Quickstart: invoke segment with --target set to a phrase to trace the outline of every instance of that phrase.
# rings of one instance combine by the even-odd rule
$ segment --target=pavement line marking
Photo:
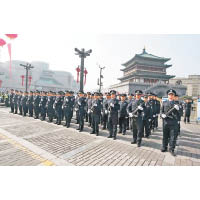
[[[20,138],[12,134],[5,130],[0,128],[0,132],[3,137],[6,138],[6,137],[10,139],[11,139],[14,144],[16,143],[22,146],[21,148],[25,150],[25,149],[30,151],[30,152],[34,154],[33,156],[37,158],[43,158],[42,162],[47,165],[50,162],[46,162],[47,160],[53,163],[53,165],[66,166],[75,166],[71,163],[67,162],[67,161],[56,156],[42,149],[35,145],[30,142],[27,141],[22,138]]]
[[[16,148],[24,152],[29,155],[34,159],[40,161],[41,163],[42,164],[46,166],[51,166],[55,165],[54,163],[50,161],[43,158],[35,153],[31,151],[30,150],[19,143],[0,133],[0,138],[7,139],[5,140]]]

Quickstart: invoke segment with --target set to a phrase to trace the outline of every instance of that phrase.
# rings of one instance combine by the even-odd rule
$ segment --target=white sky
[[[155,0],[155,5],[165,7],[165,11],[154,7],[149,10],[151,3],[146,1],[144,6],[140,2],[135,4],[131,4],[132,1],[124,0],[122,4],[117,1],[92,1],[88,0],[82,1],[63,1],[59,0],[54,3],[51,1],[24,1],[13,1],[12,4],[8,1],[2,4],[6,8],[8,8],[9,12],[4,9],[0,13],[7,20],[2,20],[2,26],[8,26],[4,33],[18,33],[19,37],[12,42],[12,59],[31,61],[40,61],[49,62],[51,70],[65,70],[71,72],[76,80],[76,73],[75,69],[80,63],[79,57],[74,54],[74,47],[94,50],[91,56],[86,58],[85,63],[88,73],[87,83],[85,89],[88,90],[97,87],[97,79],[99,75],[98,63],[106,68],[103,72],[104,78],[104,86],[108,86],[117,82],[117,78],[122,77],[121,64],[132,58],[137,53],[141,53],[145,45],[147,52],[160,56],[169,57],[172,59],[169,63],[173,64],[172,68],[168,70],[168,74],[173,74],[177,76],[186,76],[189,74],[199,74],[199,56],[200,36],[176,35],[136,35],[133,33],[181,33],[182,30],[185,33],[191,33],[190,25],[195,22],[186,17],[184,23],[175,18],[177,10],[174,6],[174,1],[169,1],[164,5],[159,1]],[[1,60],[8,60],[8,52],[6,46],[2,50]],[[188,9],[188,5],[182,1],[182,15]],[[196,17],[198,9],[194,7],[194,11],[190,16]],[[185,22],[190,22],[185,30]],[[176,23],[174,25],[170,24],[172,20]],[[142,8],[142,12],[137,9],[135,8]],[[5,38],[2,32],[0,37]],[[23,7],[19,6],[21,2]],[[170,26],[168,29],[167,24]]]

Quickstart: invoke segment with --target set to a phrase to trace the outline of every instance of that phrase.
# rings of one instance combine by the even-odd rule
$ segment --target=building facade
[[[145,93],[150,91],[155,93],[159,96],[165,96],[168,89],[171,88],[175,89],[179,95],[183,96],[186,92],[186,87],[182,85],[169,84],[171,83],[168,81],[176,76],[172,75],[167,75],[167,68],[171,67],[173,65],[167,64],[165,63],[171,59],[169,58],[160,57],[147,53],[144,47],[142,54],[137,54],[131,59],[123,64],[122,65],[124,68],[120,70],[124,72],[123,77],[119,78],[121,82],[117,84],[111,86],[109,89],[114,89],[118,91],[119,93],[123,92],[130,93],[134,93],[135,90],[139,89],[143,91]]]
[[[179,77],[171,79],[170,82],[171,84],[182,85],[186,86],[187,88],[186,95],[194,97],[199,97],[200,95],[200,75],[189,75],[188,78]]]
[[[55,91],[64,90],[69,90],[78,91],[79,87],[71,73],[64,71],[58,71],[50,70],[49,68],[49,64],[44,62],[39,61],[35,61],[30,63],[30,64],[35,67],[29,71],[29,77],[28,82],[29,90],[37,90],[35,89],[48,91],[49,90]],[[15,60],[13,61],[12,62],[12,75],[10,78],[9,66],[9,62],[1,63],[0,64],[0,80],[2,81],[1,88],[0,88],[2,91],[12,89],[10,88],[21,90],[25,90],[25,78],[26,74],[25,69],[19,64],[25,64],[28,62]],[[24,76],[24,79],[21,77]]]

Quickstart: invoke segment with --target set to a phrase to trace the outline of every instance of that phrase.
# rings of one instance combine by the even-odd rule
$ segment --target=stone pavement
[[[33,118],[16,115],[9,113],[9,108],[0,108],[0,166],[52,166],[56,165],[63,166],[142,166],[156,166],[187,165],[191,166],[196,165],[200,165],[200,125],[195,124],[182,124],[181,136],[179,139],[179,145],[176,150],[177,156],[175,157],[171,156],[169,152],[161,153],[162,132],[161,127],[152,134],[149,139],[144,138],[142,142],[142,147],[139,148],[135,145],[130,144],[132,136],[130,130],[124,137],[122,134],[118,134],[116,141],[107,138],[109,132],[100,130],[100,136],[91,135],[88,133],[92,130],[85,124],[84,132],[79,133],[76,129],[77,127],[76,123],[72,123],[71,128],[68,128],[43,121],[33,119]]]

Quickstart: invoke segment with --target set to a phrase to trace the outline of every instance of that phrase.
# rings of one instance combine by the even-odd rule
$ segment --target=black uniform
[[[14,100],[14,113],[17,114],[18,112],[18,94],[15,94],[14,97],[13,102]]]
[[[60,125],[61,123],[63,111],[62,112],[63,98],[60,96],[58,96],[55,101],[54,106],[56,114],[57,120],[56,119],[56,124]]]
[[[39,118],[40,108],[39,103],[40,105],[41,96],[40,95],[36,95],[34,98],[34,108],[35,118],[38,119]]]
[[[27,116],[26,115],[28,111],[28,108],[27,103],[28,97],[29,96],[25,95],[23,96],[21,102],[22,100],[22,104],[23,116]]]
[[[143,114],[143,128],[142,126],[143,132],[143,136],[147,137],[148,138],[151,132],[150,125],[152,118],[153,113],[152,110],[151,106],[148,101],[147,103],[146,101],[145,106],[145,108]]]
[[[99,126],[101,118],[100,119],[102,110],[103,109],[101,100],[99,99],[94,99],[92,102],[91,110],[92,122],[92,134],[95,133],[96,133],[97,137],[99,133]]]
[[[27,99],[28,106],[29,116],[32,117],[33,117],[33,102],[34,98],[33,100],[33,95],[29,95],[31,96],[28,96],[28,101]]]
[[[186,102],[184,105],[185,114],[184,117],[184,121],[186,124],[186,122],[190,123],[190,118],[192,105],[191,102]]]
[[[92,126],[92,118],[91,111],[92,103],[93,99],[92,98],[88,98],[90,99],[87,99],[87,104],[86,102],[87,106],[87,114],[88,118],[89,126]],[[87,121],[87,120],[86,119],[86,121]]]
[[[110,99],[108,102],[108,114],[109,112],[108,118],[109,134],[109,138],[117,139],[116,138],[117,132],[118,116],[118,112],[120,109],[119,100],[115,98],[114,99]]]
[[[55,101],[55,97],[53,96],[49,96],[48,99],[46,107],[47,107],[47,113],[49,120],[49,122],[52,122],[53,120],[54,115],[55,115],[53,107]]]
[[[119,104],[120,104],[119,117],[119,133],[123,133],[124,136],[126,132],[127,121],[128,113],[127,115],[127,110],[128,102],[126,101],[120,101]]]
[[[74,97],[70,96],[66,96],[64,99],[63,106],[64,113],[66,122],[65,126],[68,128],[69,127],[70,127],[71,120],[73,115],[74,101]]]
[[[11,93],[9,96],[9,100],[11,109],[11,113],[14,113],[14,93]]]
[[[110,99],[104,99],[103,102],[103,113],[102,117],[103,123],[103,129],[104,131],[107,127],[108,129],[108,103]]]
[[[156,100],[154,100],[155,102],[155,106],[156,112],[155,110],[156,115],[155,113],[154,126],[156,128],[158,128],[158,117],[160,113],[160,101]]]
[[[176,136],[178,124],[179,116],[179,111],[173,107],[176,105],[175,102],[176,101],[164,101],[161,110],[161,116],[163,119],[163,136],[162,147],[162,151],[167,151],[168,145],[169,142],[170,150],[172,152],[174,152],[176,141]],[[164,116],[162,114],[168,115],[166,117],[162,117]]]
[[[46,116],[46,108],[47,100],[48,100],[47,96],[43,96],[41,97],[40,106],[42,120],[45,120]]]
[[[142,140],[143,132],[143,118],[142,118],[145,106],[144,103],[144,101],[140,99],[138,100],[134,99],[128,106],[127,108],[127,112],[130,113],[134,114],[132,118],[132,126],[133,138],[133,142],[131,143],[137,143],[139,147],[140,145]],[[140,106],[144,109],[143,110],[139,110],[138,107],[139,106]]]
[[[18,98],[18,104],[19,110],[19,114],[22,115],[22,95],[19,95]]]
[[[79,97],[77,101],[78,114],[79,126],[78,130],[81,132],[83,130],[84,126],[84,120],[86,109],[86,98],[84,97]]]

